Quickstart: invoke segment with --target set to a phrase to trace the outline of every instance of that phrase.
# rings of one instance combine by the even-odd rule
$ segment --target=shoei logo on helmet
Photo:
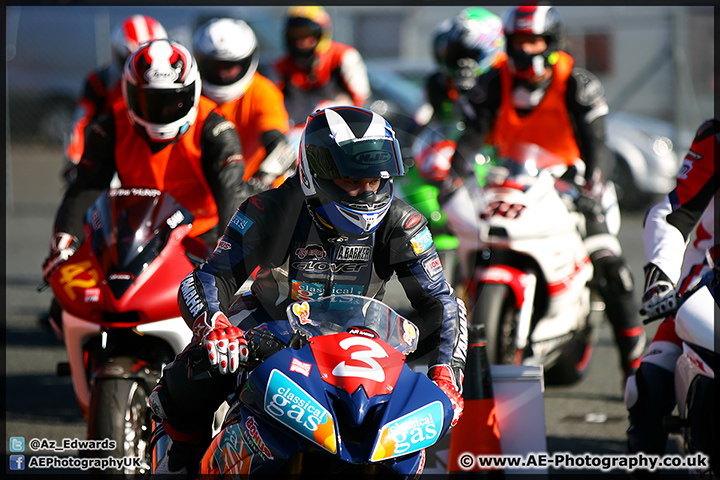
[[[383,164],[389,161],[392,157],[389,152],[381,151],[376,151],[374,152],[366,152],[354,155],[353,160],[361,164],[368,165]]]
[[[148,83],[165,82],[171,83],[175,82],[178,78],[178,74],[176,71],[168,69],[149,69],[144,76]]]

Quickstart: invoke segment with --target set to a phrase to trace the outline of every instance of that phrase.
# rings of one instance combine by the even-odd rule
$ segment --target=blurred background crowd
[[[714,52],[713,7],[650,6],[558,7],[565,27],[565,49],[575,57],[576,65],[585,67],[601,79],[611,111],[607,123],[609,144],[620,160],[616,179],[627,194],[623,206],[628,207],[637,200],[637,195],[663,193],[672,188],[681,153],[688,147],[697,124],[713,115]],[[29,142],[60,146],[67,141],[77,100],[87,72],[111,61],[110,31],[115,24],[135,13],[153,16],[165,26],[169,36],[191,49],[193,31],[208,19],[222,16],[244,19],[254,30],[259,42],[259,72],[273,79],[272,64],[284,51],[285,6],[248,7],[12,6],[6,10],[7,110],[7,142]],[[333,39],[357,48],[367,64],[372,93],[365,106],[387,116],[392,113],[421,119],[426,114],[424,80],[435,68],[432,50],[432,32],[440,22],[458,14],[462,7],[410,6],[365,7],[361,6],[331,6],[326,8],[333,22]],[[485,9],[500,15],[505,8],[489,6]],[[404,128],[388,117],[397,130]]]

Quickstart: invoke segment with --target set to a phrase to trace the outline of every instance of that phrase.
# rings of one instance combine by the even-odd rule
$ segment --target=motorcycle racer
[[[651,316],[668,312],[676,305],[676,296],[695,285],[708,267],[704,252],[716,247],[715,231],[717,224],[714,208],[718,187],[718,172],[716,166],[716,157],[720,147],[720,120],[714,118],[705,121],[698,129],[678,174],[676,187],[661,201],[648,211],[644,224],[643,240],[647,262],[645,266],[645,289],[642,313]],[[627,447],[630,452],[665,453],[668,434],[663,425],[663,417],[671,413],[675,405],[674,374],[675,364],[682,351],[682,342],[675,331],[674,316],[669,316],[660,325],[636,373],[627,380],[624,399],[629,412],[630,425],[627,431]]]
[[[381,299],[391,275],[396,274],[414,309],[419,313],[420,343],[413,357],[429,354],[429,377],[447,394],[455,409],[455,422],[461,416],[464,403],[461,390],[467,350],[466,308],[446,280],[424,216],[394,196],[393,177],[404,174],[400,147],[388,122],[375,112],[356,107],[334,107],[317,111],[308,118],[301,142],[299,171],[279,187],[248,198],[235,213],[210,260],[187,276],[180,287],[179,299],[182,315],[195,334],[195,340],[165,369],[161,381],[151,395],[151,405],[174,443],[166,460],[155,472],[171,472],[194,466],[208,444],[213,412],[236,387],[236,375],[248,352],[243,331],[269,320],[285,318],[285,308],[294,301],[346,293]],[[189,379],[188,368],[199,355],[211,375]],[[236,299],[235,292],[257,265],[260,269],[250,291]],[[229,322],[228,311],[238,311]]]
[[[111,113],[93,127],[80,162],[75,167],[74,181],[68,186],[56,216],[49,254],[43,264],[44,278],[48,278],[57,267],[74,253],[83,237],[83,215],[102,190],[108,188],[116,172],[123,186],[153,188],[168,192],[195,216],[194,227],[191,236],[199,236],[212,245],[219,234],[215,227],[218,222],[227,222],[245,195],[245,186],[242,182],[243,166],[239,139],[231,123],[214,111],[217,104],[201,96],[201,81],[194,58],[184,46],[172,40],[160,39],[145,43],[131,56],[125,66],[122,88],[123,96],[112,105]]]
[[[360,54],[355,48],[332,40],[332,20],[322,6],[293,6],[288,9],[285,33],[286,54],[277,60],[274,67],[279,78],[277,82],[285,97],[285,102],[292,124],[301,124],[316,106],[324,102],[353,105],[362,107],[370,95],[370,85],[365,64]]]
[[[66,148],[66,156],[71,163],[76,164],[81,160],[86,138],[93,123],[103,115],[109,113],[111,104],[122,96],[121,83],[125,61],[140,45],[148,41],[168,37],[164,27],[155,19],[146,15],[134,15],[127,18],[115,26],[111,32],[112,62],[96,70],[91,71],[86,78],[82,94],[77,103],[74,122],[69,143]]]
[[[471,171],[474,155],[484,144],[499,146],[516,142],[533,143],[564,158],[569,168],[565,178],[578,185],[581,193],[576,205],[586,218],[585,242],[593,264],[600,293],[606,305],[606,314],[614,328],[615,341],[619,349],[621,368],[625,379],[638,367],[645,345],[645,337],[633,296],[633,280],[622,253],[621,245],[599,208],[600,199],[608,188],[601,173],[612,171],[612,156],[605,143],[604,117],[609,111],[602,86],[597,78],[587,70],[574,66],[574,59],[561,49],[562,25],[557,8],[547,5],[528,4],[506,10],[503,17],[508,59],[477,79],[477,83],[467,95],[471,109],[466,115],[466,131],[459,139],[451,166],[463,179]],[[584,178],[575,173],[584,168]]]
[[[193,43],[193,52],[198,62],[199,71],[202,78],[202,94],[218,104],[218,112],[234,124],[242,145],[245,165],[244,181],[252,184],[260,191],[267,189],[277,177],[294,165],[295,157],[286,155],[278,162],[272,160],[283,152],[288,143],[284,134],[289,128],[288,115],[285,108],[283,94],[273,82],[257,72],[258,58],[258,44],[255,34],[249,25],[241,20],[226,18],[215,18],[205,23],[195,32]]]

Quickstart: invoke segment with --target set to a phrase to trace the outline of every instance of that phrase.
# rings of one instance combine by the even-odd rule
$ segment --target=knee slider
[[[157,385],[149,395],[149,404],[154,414],[162,420],[166,420],[168,416],[165,411],[163,404],[162,393],[162,385]]]

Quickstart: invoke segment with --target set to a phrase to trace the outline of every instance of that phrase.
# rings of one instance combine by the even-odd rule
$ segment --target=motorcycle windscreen
[[[379,339],[406,355],[415,351],[419,338],[419,331],[418,327],[383,303],[372,298],[349,294],[347,295],[334,295],[308,301],[296,302],[288,306],[286,311],[291,328],[309,337],[347,332]]]
[[[166,244],[172,230],[179,226],[192,223],[193,215],[168,194],[158,190],[133,188],[134,189],[111,189],[103,192],[86,214],[85,222],[91,233],[93,252],[114,296],[119,299],[134,281],[152,262],[160,253]]]

